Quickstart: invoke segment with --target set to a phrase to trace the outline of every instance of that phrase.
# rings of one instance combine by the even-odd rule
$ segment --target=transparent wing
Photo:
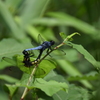
[[[66,54],[64,50],[58,49],[56,50],[55,50],[49,54],[48,53],[48,57],[55,59],[62,59]]]
[[[45,40],[39,33],[38,36],[38,46],[44,42]],[[36,43],[35,41],[31,41],[31,43],[33,46],[37,44]]]
[[[46,40],[39,34],[38,37],[38,43],[41,44]]]
[[[52,57],[58,56],[56,57],[60,56],[59,57],[62,56],[66,55],[66,54],[63,50],[59,49],[58,49],[54,51],[50,54],[54,56]]]

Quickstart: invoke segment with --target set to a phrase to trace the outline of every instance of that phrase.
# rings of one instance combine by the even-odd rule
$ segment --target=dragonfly
[[[49,50],[52,50],[51,46],[55,44],[55,41],[51,40],[52,41],[45,41],[40,45],[36,47],[23,50],[22,54],[23,53],[24,54],[24,58],[23,62],[25,65],[25,66],[29,67],[33,65],[33,62],[30,61],[30,57],[34,56],[35,55],[30,55],[29,51],[35,50],[39,50],[39,54],[36,60],[35,61],[35,62],[39,60],[40,59],[42,54],[45,49],[47,49],[47,54]]]

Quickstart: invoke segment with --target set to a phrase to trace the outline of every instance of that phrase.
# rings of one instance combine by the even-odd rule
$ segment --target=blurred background
[[[33,47],[31,43],[31,41],[33,41],[34,47],[39,45],[38,44],[38,34],[42,34],[40,35],[47,40],[53,40],[58,44],[62,42],[63,41],[58,33],[63,32],[67,35],[69,35],[75,32],[77,32],[81,34],[81,36],[74,36],[74,40],[72,42],[77,44],[81,44],[97,61],[100,61],[100,45],[99,47],[100,39],[100,1],[98,0],[0,0],[0,59],[2,59],[2,57],[11,57],[16,54],[18,54],[22,55],[22,51],[27,48],[31,48]],[[66,53],[66,55],[58,57],[53,58],[57,64],[57,69],[55,70],[56,72],[64,77],[67,77],[73,75],[78,75],[77,71],[82,74],[89,74],[95,71],[95,69],[92,64],[87,61],[78,51],[72,48],[67,46],[64,46],[60,48]],[[22,73],[18,68],[14,67],[10,66],[7,62],[3,63],[1,61],[0,66],[0,74],[3,75],[8,75],[18,79],[20,79]],[[4,80],[0,80],[0,94],[6,95],[5,94],[2,87],[5,82]],[[80,84],[83,85],[89,88],[91,86],[84,83]],[[12,67],[11,70],[8,69]],[[94,82],[91,83],[94,84]]]

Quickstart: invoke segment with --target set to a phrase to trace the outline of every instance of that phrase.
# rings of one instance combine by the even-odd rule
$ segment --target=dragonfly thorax
[[[43,48],[44,49],[51,47],[53,45],[54,45],[55,42],[53,41],[47,42],[49,41],[44,41],[41,45]]]

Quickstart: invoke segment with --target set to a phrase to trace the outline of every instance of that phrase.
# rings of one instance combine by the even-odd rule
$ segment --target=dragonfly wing
[[[39,45],[40,44],[42,44],[45,40],[39,33],[38,38]]]
[[[51,53],[50,54],[49,56],[55,59],[61,59],[67,54],[62,50],[55,50]]]
[[[41,45],[45,40],[39,33],[38,38],[38,44]],[[34,47],[34,42],[32,41],[31,42],[31,43]]]

